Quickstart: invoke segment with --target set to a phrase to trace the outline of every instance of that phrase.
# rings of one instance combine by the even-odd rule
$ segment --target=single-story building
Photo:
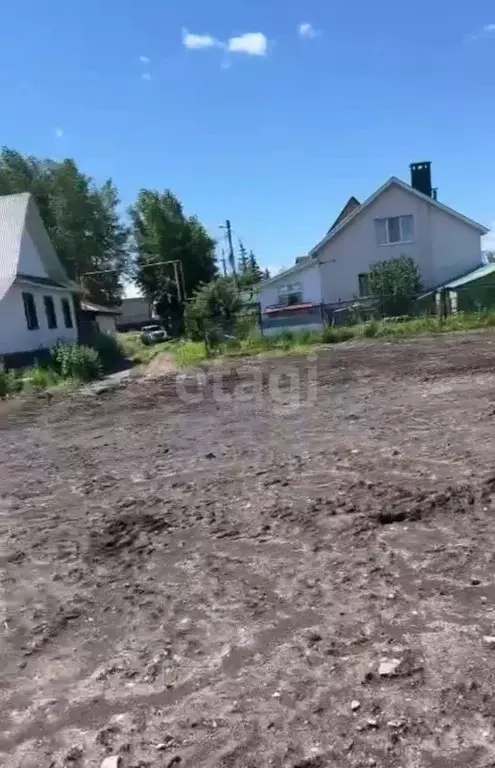
[[[441,293],[445,294],[447,312],[455,313],[460,312],[474,312],[483,309],[493,309],[495,305],[495,263],[485,264],[470,272],[439,287],[434,291],[422,297],[423,301],[432,298],[435,311],[442,311],[441,302]]]
[[[106,307],[85,299],[79,301],[78,313],[80,340],[82,341],[90,336],[95,332],[105,333],[115,336],[117,332],[117,320],[120,316],[121,312],[120,308],[116,308]]]
[[[0,357],[22,359],[51,347],[58,342],[72,343],[78,340],[74,296],[80,289],[78,285],[69,279],[52,245],[34,200],[29,193],[0,196]]]
[[[412,257],[418,266],[423,287],[427,291],[479,267],[481,263],[481,237],[488,232],[487,228],[439,201],[437,191],[432,186],[430,162],[421,162],[410,165],[411,180],[409,184],[395,177],[390,178],[362,203],[352,196],[322,240],[309,251],[307,260],[300,260],[296,266],[262,282],[260,286],[260,301],[264,327],[270,327],[269,315],[278,307],[283,318],[285,305],[321,303],[328,318],[334,310],[367,296],[367,276],[372,263],[402,256]],[[292,317],[300,321],[296,310],[292,310]]]
[[[120,310],[120,314],[117,319],[116,323],[119,331],[139,330],[144,326],[150,324],[153,320],[152,307],[148,301],[142,297],[123,298]]]
[[[321,283],[319,262],[313,260],[299,261],[296,265],[282,273],[280,281],[278,275],[260,284],[260,305],[263,328],[263,332],[267,334],[276,334],[286,330],[319,330],[323,324]]]

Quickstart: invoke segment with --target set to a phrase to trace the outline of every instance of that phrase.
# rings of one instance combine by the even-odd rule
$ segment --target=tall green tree
[[[33,195],[53,245],[69,277],[78,282],[93,299],[107,303],[115,303],[122,295],[124,278],[129,274],[130,256],[128,245],[129,231],[122,222],[118,212],[119,202],[117,190],[109,179],[99,188],[91,178],[80,171],[74,160],[67,159],[60,162],[52,160],[25,156],[15,150],[4,148],[0,154],[0,194],[29,192]]]
[[[239,251],[238,268],[239,276],[243,275],[249,271],[249,257],[246,249],[242,241],[239,239]]]
[[[252,250],[248,253],[241,240],[239,242],[239,274],[238,279],[239,287],[243,289],[251,288],[259,283],[263,277],[264,273],[259,266],[254,253]]]
[[[208,351],[219,342],[225,333],[233,334],[238,314],[242,307],[242,303],[235,278],[230,275],[219,277],[206,284],[200,285],[188,303],[185,316],[185,323],[186,331],[194,340],[203,340]]]
[[[260,282],[262,278],[263,274],[262,270],[260,268],[255,255],[251,249],[249,255],[249,269],[255,280],[255,282]]]
[[[168,189],[163,192],[141,189],[136,202],[130,209],[135,250],[135,280],[145,296],[155,304],[161,316],[174,324],[180,323],[183,313],[183,304],[178,301],[173,263],[164,264],[159,262],[168,262],[177,260],[181,262],[186,296],[190,296],[200,284],[209,282],[216,276],[217,270],[215,259],[215,242],[208,234],[203,226],[195,216],[188,216],[184,214],[182,205],[176,196]]]

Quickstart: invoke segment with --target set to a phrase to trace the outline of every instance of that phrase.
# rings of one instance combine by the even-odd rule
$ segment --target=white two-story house
[[[26,193],[0,197],[0,356],[22,355],[48,349],[59,341],[70,343],[77,341],[78,334],[75,311],[74,294],[80,290],[67,276],[50,240],[32,196]]]
[[[309,253],[307,259],[262,284],[261,295],[262,312],[272,306],[285,304],[295,306],[299,303],[320,303],[331,306],[351,301],[366,294],[366,277],[371,265],[376,262],[405,255],[413,258],[418,265],[423,289],[427,291],[467,273],[482,264],[481,236],[487,233],[487,228],[439,202],[431,183],[431,164],[426,162],[411,164],[411,184],[392,176],[361,205],[355,198],[351,199],[326,235]]]

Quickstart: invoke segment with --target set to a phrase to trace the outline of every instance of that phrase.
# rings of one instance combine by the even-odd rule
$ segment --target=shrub
[[[372,320],[364,325],[363,331],[363,335],[367,338],[372,338],[376,336],[378,332],[379,328],[377,321]]]
[[[22,371],[13,370],[7,371],[1,363],[0,365],[0,400],[10,395],[15,394],[21,391],[23,386]]]
[[[105,372],[111,371],[116,369],[122,361],[124,357],[124,351],[122,346],[118,339],[111,334],[103,333],[98,333],[93,337],[89,343],[89,347],[93,348],[98,353],[102,367]]]
[[[34,367],[25,371],[25,377],[31,386],[37,389],[45,389],[57,382],[58,378],[56,373],[45,366],[37,364]]]
[[[405,315],[410,313],[414,304],[415,298],[421,289],[421,285],[418,266],[412,258],[403,255],[397,258],[392,258],[372,264],[367,277],[367,290],[377,301],[380,314],[386,316]]]
[[[51,355],[53,368],[65,379],[77,379],[81,381],[90,381],[100,377],[103,369],[100,357],[97,351],[91,347],[80,345],[58,345],[52,349]]]

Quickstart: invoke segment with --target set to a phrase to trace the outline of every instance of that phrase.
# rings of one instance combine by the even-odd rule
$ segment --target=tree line
[[[216,243],[197,217],[185,214],[182,204],[170,190],[160,191],[141,189],[126,215],[122,212],[117,188],[109,178],[100,186],[89,176],[83,173],[73,159],[56,160],[25,155],[15,150],[4,147],[0,153],[0,195],[28,192],[33,195],[53,245],[69,277],[79,283],[90,298],[105,304],[118,304],[122,299],[126,281],[134,281],[162,317],[174,317],[180,322],[183,310],[182,299],[178,294],[173,264],[162,262],[181,261],[185,293],[189,297],[202,285],[217,278]],[[265,275],[258,265],[255,255],[239,243],[238,288],[249,287],[259,282]]]

